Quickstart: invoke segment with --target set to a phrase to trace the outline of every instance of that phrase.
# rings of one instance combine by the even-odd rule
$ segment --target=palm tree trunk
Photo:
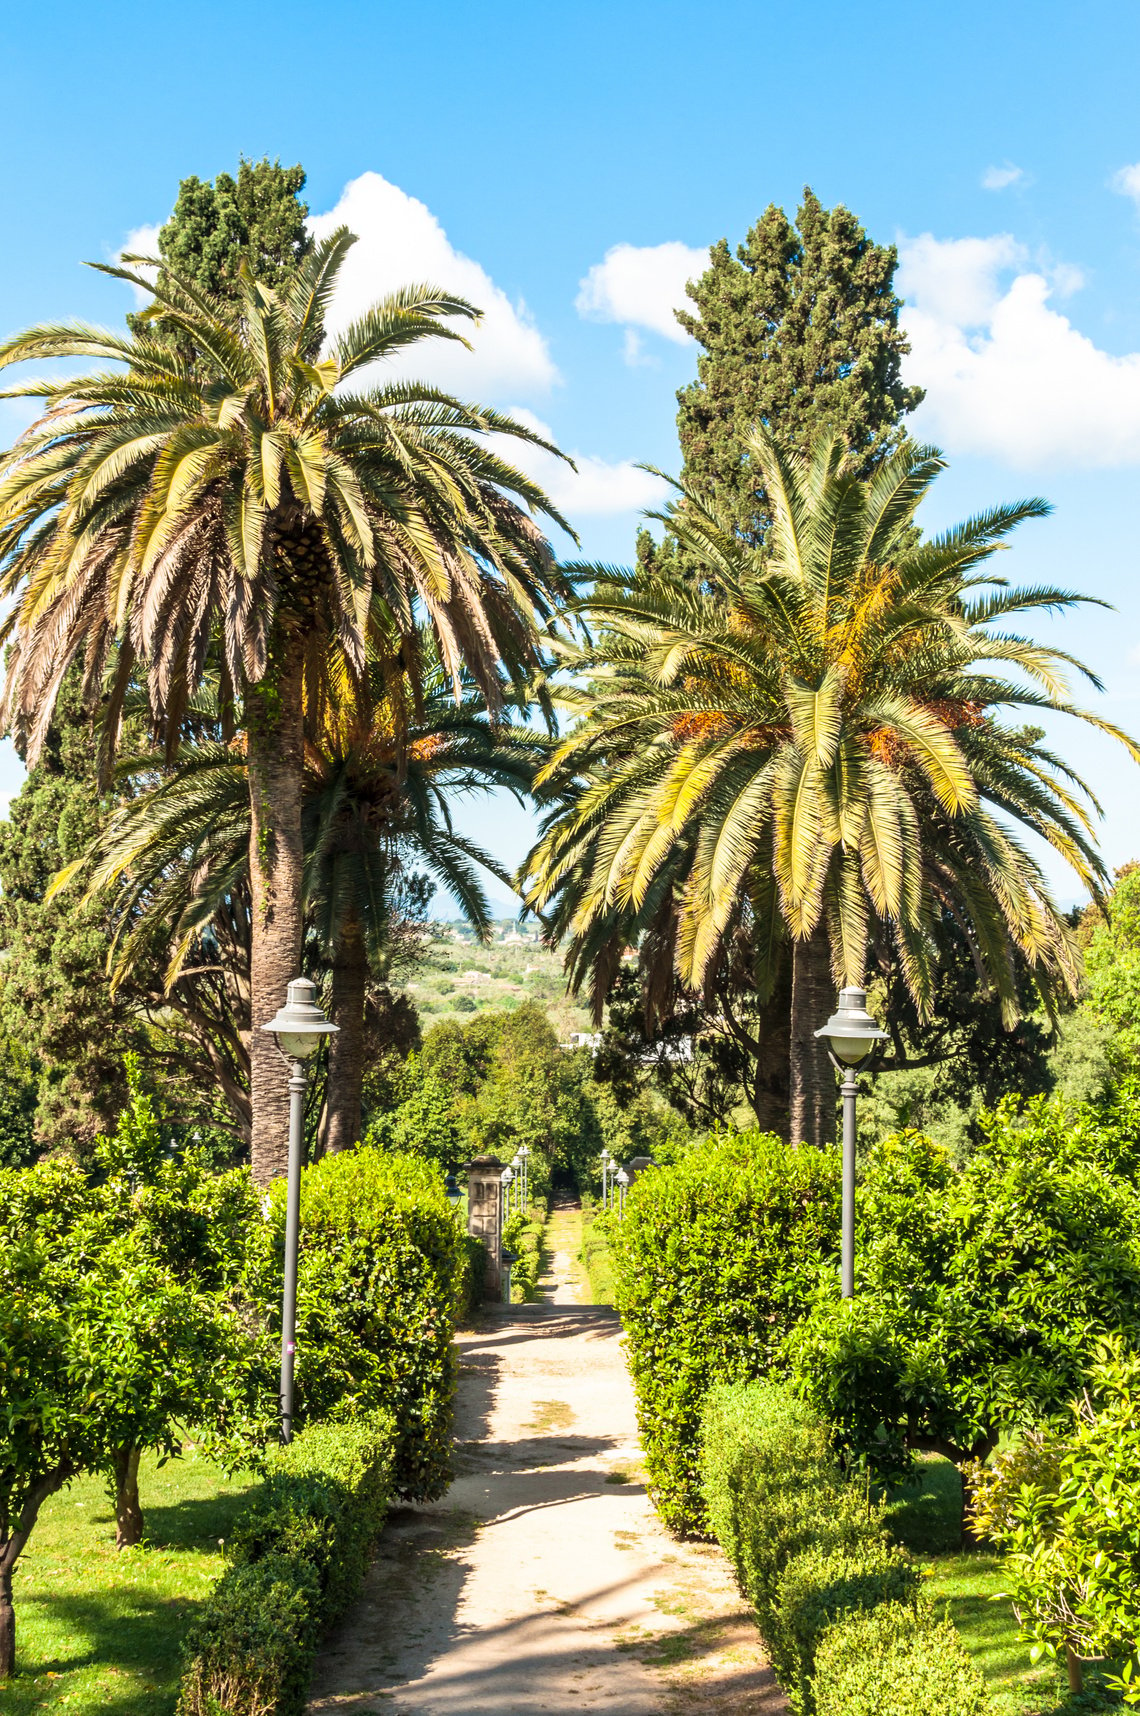
[[[303,844],[302,840],[303,686],[301,636],[292,630],[281,641],[276,672],[248,693],[248,764],[251,804],[250,880],[251,884],[251,1164],[255,1181],[263,1186],[287,1172],[289,1102],[286,1071],[273,1038],[261,1028],[285,1001],[288,983],[300,974],[302,943]]]
[[[359,923],[354,918],[345,924],[336,949],[332,969],[331,1017],[340,1030],[330,1038],[324,1146],[331,1153],[351,1148],[360,1142],[362,1119],[362,1090],[364,1067],[364,1020],[368,971],[367,952]]]
[[[790,974],[782,968],[772,995],[760,1010],[757,1026],[756,1052],[750,1094],[751,1103],[760,1129],[788,1140],[790,1113],[789,1090],[791,988]]]
[[[127,1444],[119,1447],[114,1451],[114,1470],[116,1497],[116,1548],[119,1550],[142,1543],[144,1524],[138,1489],[138,1474],[141,1448]]]
[[[793,942],[790,1067],[790,1143],[822,1147],[835,1141],[836,1132],[837,1098],[834,1072],[829,1062],[826,1044],[813,1033],[826,1023],[834,1009],[835,996],[826,931],[820,927],[809,939]]]

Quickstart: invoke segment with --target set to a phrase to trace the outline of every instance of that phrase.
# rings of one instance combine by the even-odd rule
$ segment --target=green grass
[[[252,1481],[229,1480],[211,1463],[193,1454],[156,1470],[153,1460],[143,1462],[139,1488],[146,1520],[147,1546],[119,1553],[115,1551],[112,1507],[101,1479],[83,1478],[47,1502],[15,1574],[18,1673],[0,1692],[3,1716],[27,1716],[38,1711],[98,1712],[100,1716],[170,1716],[176,1704],[181,1641],[194,1610],[209,1593],[222,1570],[221,1543],[253,1486]]]
[[[595,1225],[597,1206],[584,1207],[581,1249],[577,1255],[588,1280],[592,1304],[613,1306],[614,1302],[614,1283],[608,1238],[604,1230]]]
[[[1097,1677],[1086,1669],[1087,1691],[1079,1697],[1069,1696],[1064,1670],[1048,1660],[1032,1664],[1029,1645],[1020,1639],[1010,1603],[1000,1597],[1005,1585],[1000,1554],[961,1550],[959,1531],[961,1491],[957,1470],[946,1460],[932,1458],[921,1463],[919,1482],[893,1496],[888,1521],[894,1537],[914,1552],[927,1578],[926,1589],[939,1614],[947,1613],[989,1683],[995,1716],[1076,1716],[1080,1713],[1118,1709],[1120,1704],[1093,1683]]]

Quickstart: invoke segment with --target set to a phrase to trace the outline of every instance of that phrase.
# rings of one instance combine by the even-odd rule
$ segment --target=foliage
[[[586,1195],[583,1199],[583,1215],[582,1236],[579,1259],[588,1281],[592,1304],[613,1305],[615,1291],[610,1246],[612,1218]]]
[[[817,1647],[813,1688],[816,1716],[916,1716],[984,1716],[990,1708],[982,1675],[969,1658],[952,1624],[936,1620],[928,1609],[907,1604],[890,1604],[845,1616],[826,1632]]]
[[[785,1565],[776,1590],[774,1623],[768,1640],[773,1669],[788,1693],[793,1709],[804,1716],[815,1709],[811,1683],[819,1644],[834,1621],[853,1613],[866,1612],[887,1603],[899,1603],[917,1611],[922,1575],[900,1549],[882,1543],[860,1545],[856,1550],[822,1549],[814,1544],[791,1558]]]
[[[1003,1433],[1061,1415],[1083,1377],[1097,1342],[1110,1332],[1140,1340],[1140,1205],[1135,1189],[1088,1158],[1081,1137],[1065,1138],[1062,1106],[1039,1105],[1022,1118],[1010,1103],[983,1122],[984,1143],[956,1173],[945,1152],[915,1133],[888,1140],[868,1158],[857,1196],[856,1298],[845,1302],[825,1275],[810,1314],[790,1335],[785,1348],[804,1394],[840,1428],[847,1447],[886,1479],[910,1469],[915,1449],[934,1449],[961,1465],[988,1456]]]
[[[718,1386],[706,1398],[701,1424],[701,1484],[711,1530],[735,1569],[739,1585],[757,1612],[762,1632],[770,1640],[776,1628],[780,1579],[790,1560],[805,1550],[848,1552],[882,1543],[880,1513],[857,1488],[845,1480],[834,1451],[829,1427],[784,1385],[768,1382]]]
[[[456,1382],[453,1331],[466,1294],[466,1254],[461,1229],[445,1196],[443,1176],[421,1158],[364,1148],[325,1157],[302,1173],[297,1325],[296,1411],[299,1424],[345,1419],[381,1409],[392,1411],[398,1429],[393,1484],[398,1493],[416,1499],[438,1497],[448,1482],[452,1404]],[[286,1185],[278,1180],[272,1188],[267,1244],[256,1271],[258,1303],[264,1318],[279,1329]]]
[[[193,175],[181,181],[173,212],[158,234],[158,254],[168,270],[206,294],[236,296],[240,265],[245,261],[257,279],[279,288],[314,246],[305,224],[308,208],[299,198],[307,177],[302,166],[284,167],[265,158],[256,164],[242,157],[236,177],[221,172],[212,184]]]
[[[527,1302],[537,1297],[537,1283],[541,1268],[542,1250],[546,1221],[546,1208],[533,1206],[527,1211],[515,1210],[504,1223],[502,1234],[503,1249],[515,1253],[515,1261],[512,1267],[512,1302]]]
[[[240,1435],[255,1404],[249,1399],[251,1341],[236,1313],[141,1242],[139,1229],[123,1210],[118,1186],[92,1191],[75,1165],[62,1158],[22,1172],[0,1172],[0,1676],[12,1672],[11,1573],[32,1532],[42,1501],[81,1472],[111,1470],[120,1449],[150,1446],[168,1457],[180,1451],[182,1422],[206,1422],[223,1434]]]
[[[1106,909],[1092,929],[1085,951],[1087,1003],[1091,1013],[1110,1031],[1109,1052],[1112,1063],[1119,1072],[1140,1072],[1140,866],[1127,866],[1118,878]]]
[[[705,1530],[706,1516],[700,1488],[701,1410],[713,1384],[764,1377],[777,1362],[783,1338],[808,1307],[821,1266],[834,1257],[838,1230],[838,1163],[831,1154],[790,1149],[766,1135],[715,1136],[686,1153],[676,1164],[639,1177],[628,1197],[625,1219],[610,1230],[617,1305],[622,1315],[652,1493],[663,1520],[673,1531]]]
[[[1025,1638],[1033,1641],[1035,1657],[1042,1653],[1125,1661],[1118,1684],[1127,1704],[1140,1705],[1140,1356],[1118,1340],[1102,1350],[1074,1410],[1075,1421],[1067,1437],[1040,1438],[999,1453],[992,1467],[977,1474],[973,1516],[977,1531],[1005,1548],[1014,1607]]]
[[[422,1056],[412,1054],[389,1083],[389,1092],[395,1099],[395,1107],[374,1114],[365,1132],[364,1143],[376,1149],[414,1154],[448,1169],[460,1162],[465,1149],[452,1092],[439,1076],[423,1070]]]
[[[771,204],[733,255],[724,239],[712,246],[708,270],[687,289],[696,309],[679,312],[678,321],[698,341],[697,379],[679,392],[678,425],[686,484],[708,497],[715,495],[734,531],[753,543],[763,539],[770,516],[761,476],[749,459],[748,439],[759,422],[803,450],[823,424],[837,431],[869,471],[901,442],[901,418],[921,401],[922,390],[902,386],[899,362],[909,349],[899,325],[900,301],[892,287],[898,252],[871,242],[855,217],[841,205],[827,211],[807,188],[794,225],[783,211]]]
[[[886,943],[921,1019],[934,1008],[938,945],[933,926],[945,907],[959,920],[1008,1025],[1015,1023],[1025,967],[1045,996],[1075,994],[1078,966],[1072,929],[1050,894],[1042,868],[1009,824],[1049,840],[1094,894],[1107,877],[1093,842],[1094,803],[1036,729],[1007,723],[1006,709],[1057,709],[1118,738],[1135,759],[1140,749],[1118,729],[1071,703],[1059,677],[1068,655],[996,626],[1010,616],[1080,601],[1069,591],[1009,588],[984,569],[1014,527],[1048,510],[1036,499],[997,508],[927,542],[915,541],[914,514],[945,465],[938,451],[906,443],[866,479],[833,436],[820,435],[802,459],[760,426],[749,443],[775,512],[764,550],[746,545],[691,486],[661,516],[702,577],[604,571],[580,604],[592,642],[573,655],[559,698],[579,717],[538,780],[551,805],[542,839],[528,858],[525,899],[566,943],[571,986],[588,986],[597,1015],[626,945],[637,944],[648,986],[670,994],[676,981],[709,1000],[740,938],[752,957],[746,985],[761,1003],[773,995],[792,948],[790,1075],[793,1138],[824,1143],[834,1127],[834,1079],[814,1032],[833,979],[862,987],[872,949]]]
[[[261,1716],[262,1711],[297,1716],[305,1707],[310,1668],[321,1628],[342,1613],[361,1585],[372,1548],[387,1515],[396,1431],[390,1414],[374,1411],[349,1424],[314,1425],[275,1457],[266,1483],[250,1509],[239,1517],[229,1549],[230,1564],[187,1637],[179,1716]]]
[[[40,1084],[37,1060],[32,1057],[21,1041],[0,1036],[0,1169],[26,1167],[33,1162],[39,1150],[35,1129],[35,1123]]]

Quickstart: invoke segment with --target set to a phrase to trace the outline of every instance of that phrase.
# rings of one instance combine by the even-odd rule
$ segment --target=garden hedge
[[[622,1315],[652,1496],[663,1520],[674,1532],[708,1531],[700,1478],[701,1413],[707,1391],[716,1383],[752,1380],[767,1374],[789,1329],[802,1316],[823,1267],[836,1254],[839,1210],[838,1153],[788,1148],[778,1138],[753,1132],[711,1139],[673,1165],[639,1177],[627,1198],[625,1220],[612,1224],[611,1243],[617,1305]]]
[[[380,1409],[390,1410],[399,1429],[392,1484],[399,1495],[416,1500],[437,1498],[447,1486],[456,1368],[453,1332],[466,1304],[469,1263],[464,1234],[446,1195],[442,1172],[422,1158],[363,1148],[325,1157],[302,1174],[297,1327],[296,1422],[302,1426]],[[266,1316],[279,1317],[285,1181],[272,1186],[271,1227],[273,1250],[262,1270],[261,1290]]]
[[[361,1586],[372,1548],[386,1517],[397,1442],[394,1420],[388,1413],[374,1412],[352,1423],[312,1425],[294,1442],[274,1454],[266,1481],[249,1509],[240,1515],[226,1553],[230,1564],[186,1637],[178,1716],[299,1716],[305,1707],[312,1662],[322,1630],[343,1611]]]
[[[708,1517],[751,1603],[774,1670],[798,1716],[977,1716],[986,1708],[983,1683],[952,1628],[936,1623],[922,1594],[920,1574],[903,1551],[885,1541],[882,1507],[872,1502],[865,1487],[844,1475],[833,1452],[831,1428],[785,1385],[769,1382],[718,1388],[710,1393],[704,1414],[702,1463]]]
[[[813,1687],[815,1716],[950,1716],[985,1716],[992,1708],[981,1672],[968,1656],[951,1622],[936,1620],[928,1606],[892,1603],[846,1616],[826,1631],[817,1648]]]

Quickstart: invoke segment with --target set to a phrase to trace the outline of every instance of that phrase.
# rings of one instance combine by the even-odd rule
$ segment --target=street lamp
[[[501,1204],[505,1217],[509,1218],[511,1211],[511,1204],[512,1186],[515,1176],[512,1168],[509,1164],[502,1172],[500,1177],[503,1190]]]
[[[529,1157],[531,1153],[530,1148],[525,1143],[520,1146],[517,1154],[522,1166],[522,1183],[521,1202],[524,1209],[529,1208]]]
[[[625,1168],[619,1168],[616,1177],[616,1182],[619,1188],[619,1206],[618,1211],[619,1219],[624,1218],[626,1191],[630,1182],[628,1173]]]
[[[300,1185],[303,1143],[304,1100],[307,1061],[319,1049],[322,1039],[339,1029],[327,1019],[316,1000],[316,986],[304,977],[289,982],[286,1003],[262,1029],[274,1033],[279,1050],[290,1064],[290,1111],[280,1387],[281,1443],[288,1444],[292,1438]]]
[[[457,1207],[461,1199],[461,1190],[457,1176],[454,1170],[449,1170],[446,1176],[445,1185],[445,1195],[449,1203],[453,1208]]]
[[[854,1206],[857,1073],[887,1034],[865,1010],[866,993],[861,988],[849,987],[840,992],[837,1011],[815,1035],[827,1039],[831,1062],[844,1076],[841,1091],[843,1103],[841,1295],[849,1299],[854,1294]]]

